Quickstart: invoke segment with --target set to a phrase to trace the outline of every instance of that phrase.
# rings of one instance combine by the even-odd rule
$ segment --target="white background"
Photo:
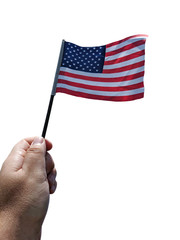
[[[0,7],[0,143],[1,154],[0,163],[2,163],[15,143],[21,139],[28,136],[41,135],[47,108],[62,39],[84,46],[99,46],[121,39],[134,34],[149,34],[146,45],[145,98],[140,100],[129,102],[109,102],[84,99],[62,94],[56,94],[47,134],[47,138],[53,142],[54,147],[51,153],[55,161],[58,173],[58,187],[56,192],[51,198],[49,209],[43,228],[42,240],[58,239],[67,240],[75,239],[82,240],[129,240],[136,239],[141,240],[180,239],[180,154],[179,150],[180,126],[179,104],[180,100],[180,82],[179,67],[180,43],[179,25],[180,21],[178,1],[155,0],[151,1],[132,0],[120,1],[116,0],[106,1],[91,0],[47,1],[1,0]]]

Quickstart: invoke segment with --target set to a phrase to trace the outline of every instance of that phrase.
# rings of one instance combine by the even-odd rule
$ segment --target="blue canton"
[[[61,66],[63,67],[67,67],[75,70],[89,72],[98,73],[102,73],[105,56],[105,46],[95,47],[81,47],[77,45],[73,44],[69,42],[65,42],[63,58]]]

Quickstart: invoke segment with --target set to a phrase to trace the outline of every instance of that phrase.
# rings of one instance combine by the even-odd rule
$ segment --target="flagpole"
[[[48,125],[50,116],[53,103],[54,97],[56,94],[56,88],[58,80],[59,72],[62,61],[64,49],[64,45],[65,41],[63,39],[62,41],[59,57],[57,65],[56,73],[55,74],[54,81],[51,94],[50,98],[47,112],[45,120],[43,129],[41,137],[45,138]]]

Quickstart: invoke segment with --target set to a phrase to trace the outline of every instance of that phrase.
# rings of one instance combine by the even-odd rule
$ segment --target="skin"
[[[3,164],[0,173],[0,240],[39,240],[41,237],[41,228],[48,209],[50,194],[54,193],[57,185],[56,178],[56,171],[52,157],[48,152],[53,147],[50,141],[37,137],[23,139],[15,145],[11,152]]]

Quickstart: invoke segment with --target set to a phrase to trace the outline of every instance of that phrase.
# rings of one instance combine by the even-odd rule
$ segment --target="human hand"
[[[3,164],[0,174],[0,240],[39,240],[41,236],[41,228],[48,208],[49,200],[49,195],[55,192],[57,183],[56,180],[56,171],[53,160],[48,152],[52,147],[52,143],[42,138],[37,137],[33,138],[28,138],[24,139],[15,145],[8,157]]]

